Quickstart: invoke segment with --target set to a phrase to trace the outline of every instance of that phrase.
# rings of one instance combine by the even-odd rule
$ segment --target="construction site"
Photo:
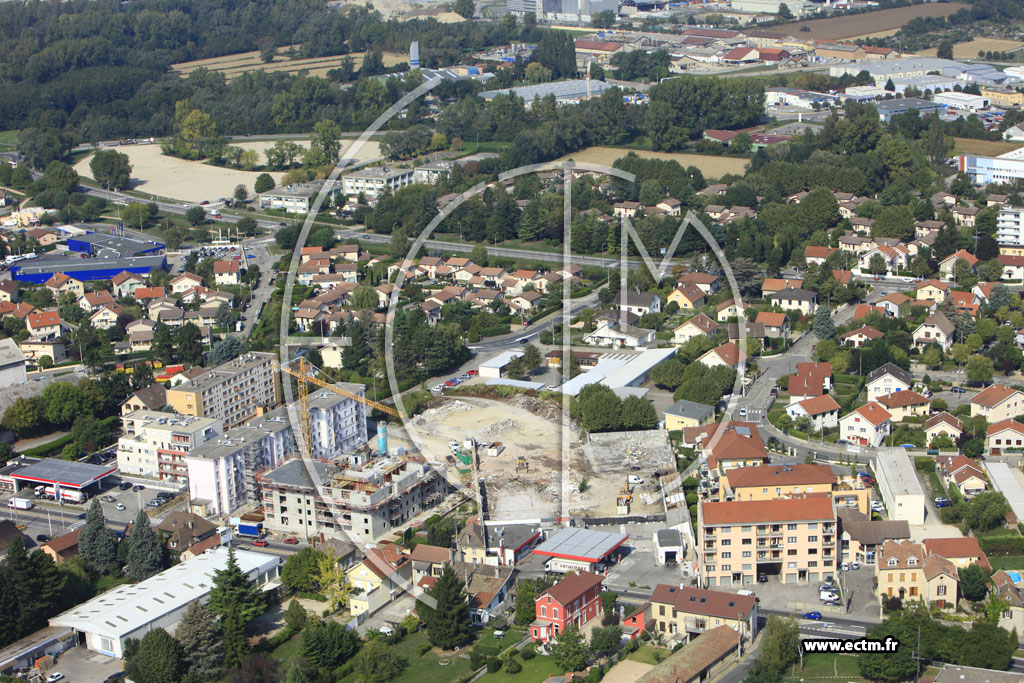
[[[520,394],[507,401],[465,397],[444,400],[443,404],[426,411],[411,421],[408,436],[428,462],[450,472],[449,480],[472,492],[475,484],[479,485],[486,518],[495,521],[534,520],[565,516],[607,517],[664,513],[656,473],[674,469],[672,452],[664,431],[582,436],[574,422],[564,431],[562,404]]]

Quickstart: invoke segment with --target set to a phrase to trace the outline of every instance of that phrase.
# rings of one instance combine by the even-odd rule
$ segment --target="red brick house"
[[[601,598],[603,577],[586,571],[578,571],[568,575],[535,598],[535,620],[531,625],[531,636],[534,641],[547,642],[571,625],[581,627],[601,613]]]

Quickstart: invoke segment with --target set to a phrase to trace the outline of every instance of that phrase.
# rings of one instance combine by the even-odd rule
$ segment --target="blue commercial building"
[[[70,237],[65,241],[70,251],[86,254],[91,256],[119,258],[143,256],[158,253],[165,249],[165,245],[161,243],[97,232],[89,232],[82,235]]]
[[[43,258],[19,262],[11,267],[11,278],[18,281],[40,284],[44,283],[57,273],[63,273],[81,281],[110,279],[122,271],[143,275],[147,275],[156,268],[166,269],[167,264],[165,255],[153,255],[122,258],[62,258],[50,260]]]

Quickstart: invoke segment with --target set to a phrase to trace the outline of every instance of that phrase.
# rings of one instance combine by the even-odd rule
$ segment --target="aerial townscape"
[[[1000,0],[309,0],[73,2],[9,0],[0,6],[0,361],[0,681],[180,683],[917,683],[1024,683],[1024,3]]]

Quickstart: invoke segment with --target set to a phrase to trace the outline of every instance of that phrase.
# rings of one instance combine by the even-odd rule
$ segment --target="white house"
[[[798,402],[792,403],[786,407],[786,413],[794,420],[804,417],[809,417],[814,425],[814,431],[835,427],[839,424],[839,418],[840,406],[831,395],[823,394],[823,395],[806,399]]]
[[[914,331],[912,336],[916,348],[922,349],[932,344],[937,344],[944,350],[948,350],[953,344],[956,327],[941,311],[937,312],[927,317]]]
[[[891,414],[877,402],[872,401],[857,408],[839,419],[840,433],[840,439],[849,443],[877,448],[883,444],[885,439],[891,431]]]

